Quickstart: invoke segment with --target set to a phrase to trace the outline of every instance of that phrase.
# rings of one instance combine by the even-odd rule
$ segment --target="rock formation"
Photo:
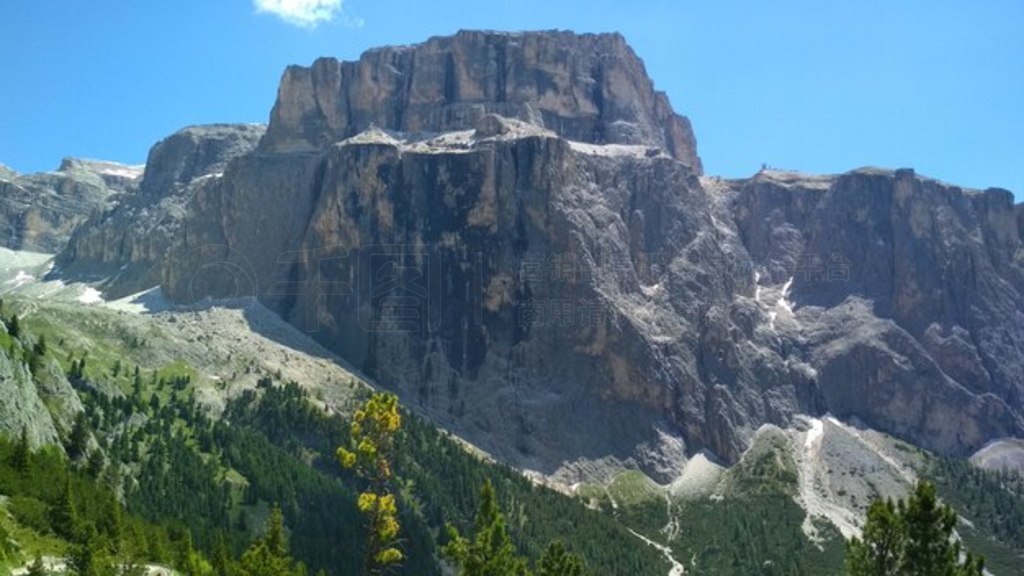
[[[835,177],[819,178],[768,172],[732,186],[737,227],[752,258],[762,267],[770,283],[786,279],[790,300],[776,313],[793,320],[776,322],[782,333],[793,339],[800,356],[814,367],[825,407],[837,416],[858,418],[869,425],[945,453],[965,455],[994,437],[1021,435],[1024,348],[1024,254],[1012,194],[1002,189],[966,190],[915,175],[912,170],[863,169]]]
[[[56,172],[20,175],[4,166],[0,166],[0,244],[11,249],[50,253],[55,253],[63,248],[75,227],[89,217],[110,207],[120,195],[131,193],[135,188],[142,169],[109,162],[66,158]]]
[[[588,461],[631,461],[657,477],[670,478],[686,454],[700,449],[732,462],[764,422],[787,426],[800,413],[856,420],[944,453],[966,455],[993,438],[1024,435],[1021,400],[1024,384],[1024,211],[1005,190],[963,190],[902,171],[863,169],[832,177],[765,171],[739,182],[703,177],[690,126],[652,86],[639,59],[618,35],[462,32],[414,46],[371,50],[354,63],[326,59],[286,70],[266,134],[254,150],[228,155],[220,177],[203,179],[205,168],[151,155],[140,198],[179,197],[175,227],[141,257],[123,248],[148,241],[126,221],[92,222],[61,258],[156,263],[165,293],[182,304],[210,296],[254,296],[420,410],[508,462],[546,473],[592,473]]]
[[[0,322],[0,334],[12,342],[0,352],[0,431],[8,438],[16,438],[24,431],[31,446],[53,445],[60,446],[60,436],[69,433],[75,417],[83,411],[83,406],[56,359],[51,357],[42,358],[33,369],[24,360],[24,349],[34,344],[18,341],[9,335],[5,327]]]
[[[646,144],[658,146],[699,173],[701,168],[689,120],[674,113],[665,95],[654,90],[641,62],[619,34],[578,35],[568,32],[515,34],[463,31],[451,37],[435,37],[422,44],[408,47],[387,47],[368,51],[356,62],[343,62],[330,58],[318,59],[312,67],[290,66],[284,73],[263,151],[313,150],[362,132],[374,124],[386,130],[424,134],[473,129],[481,117],[492,113],[541,125],[570,140],[601,144]]]
[[[76,228],[67,245],[55,261],[60,274],[65,277],[103,279],[108,297],[120,297],[159,284],[161,270],[180,221],[186,214],[189,201],[196,191],[217,183],[230,160],[253,151],[265,131],[263,125],[212,125],[185,128],[155,144],[149,154],[144,174],[138,183],[138,193],[126,196],[114,206],[96,214]]]

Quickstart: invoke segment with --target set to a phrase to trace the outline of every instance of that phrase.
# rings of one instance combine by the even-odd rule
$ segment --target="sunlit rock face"
[[[97,211],[76,227],[55,262],[58,274],[73,279],[104,279],[104,292],[111,298],[119,298],[148,288],[160,282],[162,269],[181,220],[186,216],[192,198],[198,191],[217,184],[230,161],[253,151],[266,131],[264,125],[207,125],[184,128],[155,144],[150,151],[144,173],[139,171],[131,194],[125,194],[105,210]]]
[[[945,453],[968,454],[992,438],[1020,435],[1024,342],[1021,209],[1004,190],[968,191],[900,171],[864,169],[830,177],[765,170],[744,181],[703,177],[689,124],[654,90],[641,62],[618,35],[464,32],[412,46],[375,49],[351,63],[327,59],[285,71],[267,132],[256,147],[227,161],[221,175],[191,188],[158,273],[166,294],[180,303],[225,296],[254,296],[420,411],[510,463],[547,473],[574,474],[631,462],[659,478],[670,478],[688,453],[703,449],[728,462],[737,458],[763,423],[790,425],[797,414],[832,415],[862,422]]]
[[[20,174],[0,165],[0,246],[16,250],[49,253],[55,253],[64,248],[75,228],[91,216],[101,212],[116,204],[123,196],[132,194],[137,188],[141,168],[109,162],[66,158],[56,171],[27,174]]]
[[[689,120],[674,113],[664,93],[655,91],[641,61],[619,34],[577,35],[569,32],[507,33],[462,31],[451,37],[435,37],[419,45],[368,50],[357,62],[341,62],[332,58],[321,58],[310,67],[290,66],[283,76],[263,151],[313,150],[363,131],[374,125],[387,130],[421,134],[473,129],[482,116],[492,113],[548,128],[566,139],[591,143],[644,144],[663,148],[669,155],[699,172],[700,164]]]

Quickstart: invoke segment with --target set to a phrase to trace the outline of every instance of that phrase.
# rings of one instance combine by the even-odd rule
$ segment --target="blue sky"
[[[676,110],[691,117],[707,173],[729,176],[752,175],[762,163],[811,172],[837,172],[865,165],[917,168],[918,172],[965,186],[1010,188],[1024,199],[1024,2],[1016,0],[949,1],[655,1],[447,1],[335,0],[179,0],[172,2],[25,0],[0,4],[0,162],[22,172],[53,169],[65,155],[142,163],[152,143],[184,125],[214,122],[266,122],[283,68],[290,63],[307,64],[322,54],[351,60],[373,45],[410,43],[465,28],[621,31],[643,59],[657,86],[667,92]],[[307,3],[322,4],[318,13],[302,12]]]

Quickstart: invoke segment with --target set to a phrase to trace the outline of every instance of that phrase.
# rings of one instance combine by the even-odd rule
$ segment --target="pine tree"
[[[17,314],[13,314],[11,318],[7,325],[7,330],[10,336],[14,338],[19,338],[21,333],[20,328],[20,323]]]
[[[401,426],[401,416],[396,395],[378,392],[370,398],[362,409],[356,411],[350,429],[350,444],[348,449],[343,447],[338,449],[337,456],[344,468],[352,469],[369,483],[369,488],[358,496],[358,507],[367,518],[367,545],[365,559],[365,573],[370,574],[380,574],[404,560],[404,554],[396,547],[400,527],[397,517],[397,501],[391,492],[392,464],[395,437]]]
[[[851,575],[884,575],[895,574],[900,564],[903,549],[905,529],[902,524],[902,519],[897,513],[896,507],[891,500],[876,500],[870,507],[862,535],[863,541],[855,538],[847,545],[847,564]]]
[[[212,558],[212,566],[215,572],[218,576],[227,575],[233,573],[231,555],[222,533],[218,533],[215,540]]]
[[[266,531],[242,556],[239,569],[239,576],[292,576],[294,572],[292,568],[292,559],[289,553],[287,540],[284,528],[283,516],[281,510],[275,507],[267,521]]]
[[[458,569],[458,576],[523,576],[528,574],[525,560],[517,557],[506,528],[504,517],[498,505],[495,491],[488,478],[481,491],[481,500],[475,520],[475,534],[472,540],[465,538],[451,525],[447,526],[449,541],[442,549],[442,553],[454,562]]]
[[[76,540],[79,535],[78,526],[78,519],[76,511],[70,471],[67,471],[65,478],[65,486],[57,501],[51,508],[51,525],[57,534],[69,540]]]
[[[88,424],[85,412],[78,412],[75,418],[69,438],[67,450],[69,455],[72,459],[76,459],[84,455],[86,450],[89,434]]]
[[[175,564],[179,571],[186,576],[206,576],[210,574],[212,570],[209,566],[194,549],[192,536],[190,531],[186,529],[182,534],[182,538],[177,547]]]
[[[28,439],[27,425],[23,425],[20,437],[18,442],[15,446],[11,458],[11,463],[14,468],[20,472],[24,472],[28,470],[30,460],[31,450]]]
[[[47,354],[48,348],[45,337],[45,335],[40,335],[33,348],[36,356],[41,357],[45,356]]]
[[[141,402],[142,394],[142,389],[143,385],[141,373],[140,369],[138,365],[135,366],[133,381],[133,396],[136,401]]]
[[[906,534],[906,541],[904,549],[904,564],[910,568],[910,573],[916,576],[925,576],[944,573],[943,571],[956,564],[959,550],[959,546],[952,544],[950,538],[958,520],[958,516],[950,507],[938,504],[934,484],[920,484],[914,496],[905,504],[901,501],[899,511],[904,523]]]
[[[288,558],[288,547],[287,538],[284,527],[283,513],[279,507],[274,507],[272,510],[267,522],[266,532],[263,538],[268,550],[275,556],[281,558]]]
[[[918,483],[910,498],[895,505],[890,501],[872,503],[861,538],[854,538],[847,542],[847,567],[851,576],[882,576],[895,575],[918,576],[982,576],[984,560],[968,552],[964,561],[960,563],[961,543],[951,539],[959,517],[952,508],[938,502],[934,485],[923,481]]]
[[[69,560],[69,566],[73,575],[77,576],[108,576],[114,572],[112,563],[105,553],[105,547],[93,526],[88,525],[84,531],[82,541],[73,548]]]
[[[98,529],[107,537],[111,545],[111,550],[117,553],[122,552],[124,547],[124,534],[125,530],[123,514],[120,505],[116,499],[111,498],[104,503],[102,514],[99,519]]]
[[[541,557],[537,567],[537,576],[583,576],[586,570],[584,562],[577,556],[568,552],[560,540],[556,540],[549,545]]]

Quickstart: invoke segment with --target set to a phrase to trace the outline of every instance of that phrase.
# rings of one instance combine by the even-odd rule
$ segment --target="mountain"
[[[327,58],[285,70],[265,135],[242,131],[214,174],[150,156],[135,209],[117,208],[81,229],[58,259],[60,272],[97,266],[146,270],[106,285],[108,293],[127,294],[158,278],[165,294],[180,305],[212,297],[253,297],[423,413],[506,462],[572,484],[633,466],[664,482],[676,478],[692,455],[702,451],[723,464],[736,463],[765,423],[789,429],[805,414],[858,422],[946,455],[967,456],[993,439],[1024,436],[1024,210],[1005,189],[969,190],[931,180],[908,170],[859,169],[840,175],[815,176],[766,169],[745,180],[704,176],[690,125],[653,86],[640,60],[619,34],[462,32],[416,45],[370,50],[353,63]],[[165,233],[136,225],[142,213],[175,215]],[[224,138],[195,129],[195,144]]]
[[[119,197],[133,193],[137,186],[141,168],[103,161],[65,158],[57,171],[21,175],[0,164],[0,235],[3,239],[3,246],[13,249],[52,253],[63,249],[75,227],[93,214],[109,208]]]
[[[188,207],[188,203],[198,190],[217,181],[230,161],[253,150],[265,131],[262,125],[210,125],[185,128],[157,143],[150,152],[136,194],[129,195],[115,205],[94,214],[75,229],[55,262],[61,277],[83,279],[103,279],[108,296],[120,297],[152,287],[159,282],[161,265]]]
[[[143,305],[159,300],[158,295],[86,304],[59,295],[42,298],[5,290],[0,331],[0,573],[22,574],[38,553],[58,567],[74,559],[83,547],[99,560],[148,565],[142,574],[230,574],[247,547],[260,536],[271,506],[282,508],[293,555],[313,573],[360,575],[366,534],[356,498],[364,484],[337,463],[336,449],[347,442],[352,413],[371,389],[335,356],[258,304],[244,301],[182,311],[147,310]],[[393,463],[400,483],[403,565],[394,573],[426,576],[443,574],[437,536],[448,522],[464,530],[472,526],[476,492],[487,478],[496,486],[517,550],[536,558],[550,540],[560,539],[600,574],[662,574],[669,569],[661,554],[631,534],[618,520],[563,494],[537,486],[517,471],[483,458],[413,413],[403,411],[402,436]],[[58,511],[68,507],[79,530],[68,528]],[[67,477],[71,496],[62,500]],[[113,567],[96,573],[115,574]]]

